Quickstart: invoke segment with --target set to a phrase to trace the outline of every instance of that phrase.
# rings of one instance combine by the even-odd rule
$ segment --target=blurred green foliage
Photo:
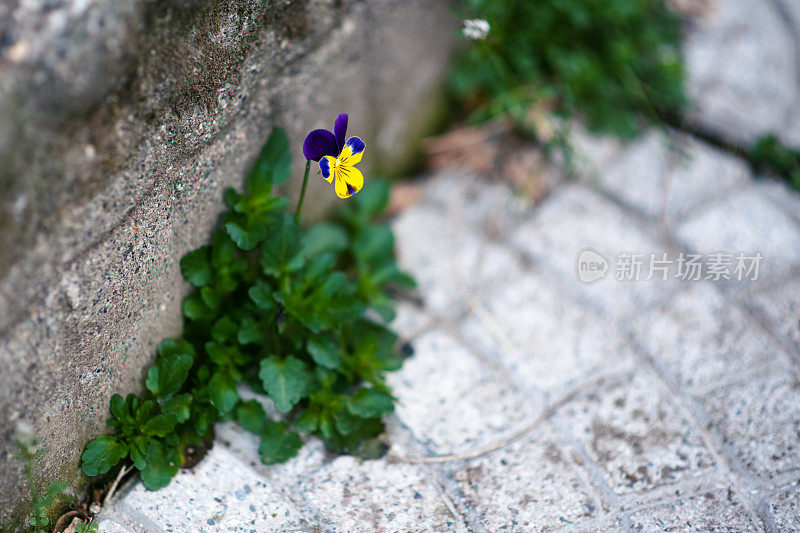
[[[786,179],[793,188],[800,191],[800,150],[783,145],[774,135],[767,135],[758,139],[751,148],[747,156],[755,172],[765,174],[774,174]]]
[[[451,85],[453,92],[473,109],[473,119],[480,121],[509,115],[527,132],[535,134],[528,114],[536,105],[542,105],[557,116],[580,117],[592,131],[611,133],[624,138],[633,137],[646,121],[658,121],[660,117],[678,115],[687,103],[680,43],[681,32],[680,19],[660,0],[458,0],[465,19],[483,18],[492,26],[486,39],[474,41],[457,63],[451,77]]]

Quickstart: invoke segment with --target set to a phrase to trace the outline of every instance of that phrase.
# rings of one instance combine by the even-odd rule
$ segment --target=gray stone
[[[759,192],[771,200],[788,215],[794,219],[800,225],[800,198],[796,191],[792,190],[785,181],[774,179],[760,179],[754,183]]]
[[[634,217],[623,212],[619,207],[584,185],[566,185],[557,190],[534,212],[533,216],[519,224],[509,236],[511,243],[531,259],[552,271],[572,289],[603,309],[612,319],[632,314],[662,298],[676,287],[675,279],[663,280],[657,275],[650,279],[648,267],[650,254],[662,254],[665,247],[645,231],[642,225]],[[578,277],[579,255],[586,249],[599,253],[606,262],[608,268],[605,277],[590,283],[583,283]],[[621,254],[641,255],[642,263],[639,282],[618,278]]]
[[[180,302],[186,290],[177,265],[182,254],[206,241],[222,207],[222,189],[239,185],[272,127],[285,126],[294,149],[294,177],[286,191],[295,198],[301,172],[300,145],[308,129],[331,126],[337,113],[351,113],[350,133],[364,137],[369,147],[362,168],[399,170],[434,119],[457,23],[445,3],[405,0],[399,2],[314,0],[308,3],[250,1],[130,2],[61,0],[2,3],[0,12],[0,251],[0,387],[4,392],[0,407],[0,522],[14,521],[23,513],[21,466],[11,459],[10,437],[18,420],[32,424],[49,451],[36,478],[43,487],[51,479],[73,480],[85,441],[103,428],[111,392],[125,393],[142,388],[142,369],[153,357],[155,343],[178,332]],[[311,179],[305,218],[319,217],[337,199],[324,180]]]
[[[600,467],[604,479],[615,493],[621,495],[635,494],[640,496],[655,489],[713,474],[716,468],[714,456],[694,429],[690,421],[671,400],[667,390],[659,386],[657,377],[642,369],[620,377],[594,390],[584,393],[558,411],[558,420],[582,445],[591,459]]]
[[[582,523],[599,516],[603,513],[602,505],[574,465],[574,459],[564,447],[564,443],[548,424],[539,427],[528,436],[508,446],[467,462],[456,470],[452,475],[460,492],[469,508],[475,512],[482,527],[489,531],[550,531],[561,526],[573,531]]]
[[[608,135],[597,135],[589,132],[579,123],[571,124],[570,131],[571,135],[570,139],[578,168],[579,173],[590,181],[594,181],[603,175],[605,170],[628,146],[614,136]]]
[[[248,532],[253,530],[264,531],[308,530],[316,524],[307,522],[298,508],[283,494],[223,446],[214,446],[202,461],[190,471],[181,471],[166,488],[156,491],[149,491],[140,483],[134,483],[129,490],[123,492],[107,511],[112,518],[101,523],[101,531],[115,531],[111,525],[114,515],[121,515],[130,523],[136,524],[132,529],[151,532],[174,531],[227,531]]]
[[[632,352],[626,340],[616,327],[601,318],[579,301],[564,294],[564,290],[537,269],[529,270],[517,278],[508,280],[497,287],[480,295],[474,303],[470,314],[459,323],[459,329],[470,344],[506,366],[515,383],[528,393],[542,392],[551,397],[570,390],[591,378],[632,367]]]
[[[795,358],[800,354],[800,278],[796,277],[787,282],[777,285],[766,291],[759,292],[752,296],[752,305],[764,316],[769,328],[779,336],[784,338],[794,349]]]
[[[707,396],[704,403],[713,427],[721,434],[724,443],[731,455],[747,469],[766,479],[795,470],[800,459],[800,436],[797,431],[800,421],[800,414],[796,407],[800,401],[800,388],[795,377],[787,371],[779,371],[772,375],[752,380],[746,383],[721,389]]]
[[[682,216],[697,206],[734,188],[746,185],[750,181],[748,168],[742,161],[692,139],[673,132],[669,137],[651,130],[625,149],[596,179],[598,185],[645,216],[654,219],[664,218],[670,222]]]
[[[772,518],[778,531],[800,531],[800,491],[795,483],[790,487],[785,488],[768,498]]]
[[[352,457],[339,457],[328,464],[300,486],[299,492],[311,507],[326,517],[337,531],[466,531],[462,519],[453,512],[452,507],[430,476],[415,465],[392,463],[381,461],[361,461]]]
[[[735,381],[745,381],[772,368],[788,366],[789,360],[779,345],[747,315],[734,304],[730,304],[709,284],[702,282],[684,282],[688,286],[667,303],[641,316],[632,326],[639,343],[676,378],[681,385],[695,394]]]
[[[406,360],[400,372],[391,374],[388,380],[399,400],[395,415],[436,455],[470,452],[508,437],[526,425],[541,410],[541,406],[529,400],[502,375],[497,373],[450,336],[437,330],[423,335],[414,342],[415,354]]]
[[[443,172],[427,182],[424,192],[424,199],[449,217],[466,223],[481,234],[499,241],[503,241],[509,230],[513,229],[529,206],[529,200],[515,194],[506,183],[471,173],[459,172]]]
[[[431,325],[434,319],[416,302],[408,302],[404,301],[398,303],[395,310],[397,314],[391,324],[391,328],[404,340],[412,339]]]
[[[759,271],[759,280],[746,282],[754,287],[756,283],[775,282],[792,267],[800,263],[800,229],[790,217],[776,208],[774,204],[752,187],[710,204],[710,205],[678,226],[676,233],[679,240],[693,252],[704,254],[722,253],[736,255],[743,253],[749,256],[759,252],[762,256]]]
[[[709,491],[676,501],[672,503],[638,511],[630,515],[631,528],[635,531],[694,531],[713,532],[736,531],[763,531],[764,529],[759,520],[743,505],[735,491],[729,489]]]
[[[418,284],[418,291],[423,299],[426,310],[441,318],[454,318],[466,305],[468,298],[476,288],[476,275],[480,266],[480,258],[485,245],[485,239],[475,231],[463,231],[468,222],[454,213],[446,213],[431,204],[421,204],[403,213],[393,224],[396,237],[398,260],[401,267],[413,273]]]
[[[774,132],[789,144],[800,144],[800,132],[797,128],[797,114],[800,95],[800,74],[796,57],[798,50],[798,38],[796,24],[793,28],[779,8],[783,0],[759,2],[756,9],[750,0],[726,0],[713,4],[707,15],[695,20],[684,47],[687,67],[689,93],[694,103],[689,120],[730,140],[748,145],[761,135]]]

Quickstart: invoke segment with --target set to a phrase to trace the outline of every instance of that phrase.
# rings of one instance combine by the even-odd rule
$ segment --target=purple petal
[[[336,119],[334,127],[335,139],[339,152],[344,148],[345,142],[346,133],[348,122],[348,114],[339,114]],[[335,155],[338,156],[338,153]]]
[[[317,129],[310,132],[305,139],[303,146],[303,154],[307,160],[319,161],[324,155],[330,155],[334,157],[338,156],[339,152],[334,134],[328,130],[322,129]]]

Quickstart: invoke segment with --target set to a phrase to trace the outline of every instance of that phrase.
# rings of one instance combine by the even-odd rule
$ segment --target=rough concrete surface
[[[365,0],[262,0],[210,1],[14,0],[0,4],[0,364],[0,523],[6,524],[24,508],[19,464],[14,460],[10,440],[17,422],[31,423],[47,449],[37,481],[72,480],[87,437],[103,430],[109,395],[141,388],[143,367],[154,356],[154,345],[179,329],[179,306],[184,290],[177,263],[183,253],[204,242],[222,207],[222,189],[239,184],[272,127],[285,127],[295,149],[294,174],[301,173],[301,141],[307,130],[331,126],[337,113],[350,112],[350,132],[371,140],[365,168],[400,169],[434,116],[455,28],[446,2]],[[313,218],[336,199],[320,180],[311,182],[306,212]]]

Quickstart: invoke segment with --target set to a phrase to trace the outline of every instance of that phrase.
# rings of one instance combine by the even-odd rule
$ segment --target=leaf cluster
[[[758,173],[778,175],[788,181],[795,190],[800,190],[800,149],[790,147],[783,144],[773,135],[767,135],[758,139],[746,154],[754,170]]]
[[[486,40],[474,42],[457,63],[452,73],[450,85],[456,96],[476,106],[473,117],[478,120],[509,116],[526,130],[531,130],[530,110],[537,104],[546,104],[557,116],[580,116],[591,130],[630,137],[637,133],[643,120],[657,121],[664,116],[678,115],[687,102],[683,84],[684,74],[680,43],[680,20],[662,0],[511,0],[500,2],[493,0],[460,0],[459,4],[466,18],[482,18],[489,22],[491,30]]]
[[[288,200],[273,194],[273,187],[284,182],[290,174],[289,144],[284,133],[277,129],[269,138],[249,176],[243,194],[230,188],[224,192],[228,208],[210,243],[191,252],[181,259],[181,274],[195,289],[183,302],[184,329],[181,338],[162,341],[155,363],[148,369],[144,395],[112,396],[109,425],[115,432],[91,440],[82,456],[84,473],[91,476],[104,474],[121,461],[132,461],[148,489],[165,487],[180,467],[191,463],[192,455],[212,442],[215,422],[233,420],[261,438],[259,450],[263,463],[270,464],[287,460],[298,452],[304,435],[318,435],[330,449],[340,452],[369,453],[384,428],[382,417],[394,410],[394,399],[385,379],[385,372],[399,369],[403,360],[396,349],[397,337],[386,325],[394,316],[391,291],[398,287],[413,287],[414,281],[396,266],[393,234],[388,226],[374,222],[387,205],[389,185],[375,180],[354,197],[334,220],[302,228],[286,210]],[[245,388],[272,400],[266,404],[241,397]]]

